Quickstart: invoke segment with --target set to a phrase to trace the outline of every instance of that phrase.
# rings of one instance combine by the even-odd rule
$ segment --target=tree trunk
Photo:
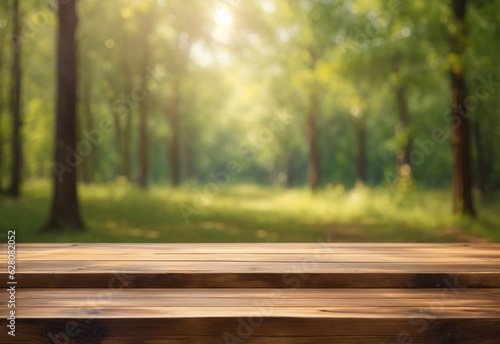
[[[123,155],[123,136],[122,132],[121,119],[119,115],[115,113],[113,115],[115,126],[115,142],[117,154],[117,164],[116,168],[117,176],[123,176],[124,174]]]
[[[315,190],[318,186],[319,172],[318,174],[319,162],[318,133],[317,126],[317,119],[319,108],[319,104],[317,92],[315,90],[311,90],[310,97],[309,111],[307,119],[307,131],[309,150],[308,164],[307,173],[308,183],[311,190]]]
[[[173,93],[172,98],[170,104],[168,117],[169,117],[171,128],[171,135],[169,141],[169,151],[170,171],[171,183],[172,187],[177,187],[180,183],[180,117],[179,108],[180,86],[180,81],[178,77],[175,77],[173,81]]]
[[[91,94],[91,80],[87,80],[83,83],[82,102],[83,118],[85,121],[85,125],[83,126],[87,132],[91,132],[94,128],[94,124],[91,103],[92,99]],[[93,179],[93,175],[95,170],[95,166],[97,150],[98,149],[97,145],[92,143],[92,150],[90,155],[83,159],[82,164],[82,179],[83,183],[88,184],[92,183]]]
[[[148,142],[147,119],[147,112],[148,110],[147,103],[144,101],[139,104],[139,156],[138,158],[139,162],[139,166],[138,183],[142,188],[146,188],[148,183]]]
[[[398,141],[398,150],[396,154],[397,174],[401,176],[402,172],[402,167],[406,165],[412,170],[410,157],[412,146],[412,138],[408,130],[409,119],[408,102],[407,104],[406,88],[402,80],[401,71],[401,54],[398,50],[394,50],[392,54],[392,69],[397,80],[393,88],[394,90],[397,115],[397,123],[395,129],[396,137]]]
[[[2,126],[3,122],[4,100],[4,95],[3,91],[4,87],[4,76],[3,72],[4,56],[4,48],[0,52],[0,192],[4,191],[3,190],[4,164],[4,143],[3,130]],[[0,46],[4,47],[4,35],[0,33]]]
[[[295,163],[294,158],[292,154],[288,154],[287,160],[286,163],[287,174],[286,187],[291,189],[294,185],[295,177]]]
[[[476,160],[475,164],[476,168],[476,183],[483,196],[485,196],[494,191],[494,187],[493,176],[495,156],[492,142],[490,137],[482,130],[479,120],[471,122],[472,136],[472,141],[476,149]]]
[[[10,196],[16,198],[20,196],[21,173],[22,154],[21,137],[21,128],[22,124],[20,111],[21,85],[21,66],[20,62],[21,44],[21,29],[19,13],[19,0],[14,0],[13,5],[13,22],[12,45],[13,52],[12,61],[11,95],[11,111],[13,127],[12,130],[12,154],[11,177],[9,192]]]
[[[147,124],[148,120],[148,99],[146,98],[139,102],[138,108],[139,114],[139,154],[138,158],[139,164],[138,178],[138,182],[139,186],[143,188],[147,188],[148,184],[148,179],[149,161],[148,163],[149,140]],[[146,80],[147,72],[147,68],[149,61],[149,47],[145,46],[143,51],[142,70],[142,80]]]
[[[464,68],[463,55],[466,36],[464,25],[466,9],[466,0],[452,0],[452,9],[457,30],[451,34],[450,41],[451,55],[457,57],[455,61],[450,64],[451,94],[452,131],[451,137],[453,153],[452,187],[453,191],[453,209],[454,213],[475,216],[475,211],[473,205],[472,195],[470,146],[469,141],[469,123],[465,104],[466,92],[465,73]]]
[[[411,162],[410,157],[412,146],[412,138],[410,134],[407,129],[409,121],[409,117],[407,101],[406,96],[406,90],[404,86],[398,85],[395,91],[398,116],[396,128],[396,132],[399,137],[403,136],[403,141],[398,149],[397,155],[397,159],[398,171],[401,171],[401,167],[406,164],[406,165],[411,167]]]
[[[184,176],[188,179],[195,179],[195,170],[196,170],[195,166],[196,156],[194,144],[195,144],[196,136],[195,130],[191,126],[185,133],[187,140],[184,140],[185,148],[184,146],[185,157],[184,162],[185,160],[185,172]],[[195,124],[190,124],[193,125]]]
[[[130,160],[131,153],[132,119],[132,106],[129,105],[127,115],[125,118],[124,130],[123,153],[123,175],[127,178],[127,182],[132,180],[131,171],[131,158]],[[125,70],[126,86],[126,93],[124,94],[128,94],[132,91],[131,72],[129,67],[127,63]]]
[[[77,26],[77,18],[75,4],[75,0],[59,1],[58,18],[59,26],[58,30],[57,99],[55,167],[54,189],[52,207],[49,220],[45,230],[62,230],[66,228],[76,231],[84,228],[81,220],[78,206],[76,169],[80,160],[76,152],[76,134],[77,120],[76,116],[77,94],[77,44],[75,38],[75,34]]]
[[[357,181],[362,183],[366,183],[367,169],[367,141],[366,120],[362,112],[359,117],[355,117],[356,135],[357,135],[358,151],[356,159],[356,169]]]

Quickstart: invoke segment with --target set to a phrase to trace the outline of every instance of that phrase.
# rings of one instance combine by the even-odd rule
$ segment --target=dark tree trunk
[[[184,140],[185,164],[185,176],[187,179],[191,179],[195,178],[196,169],[195,167],[196,155],[195,146],[196,134],[194,128],[190,127],[186,132],[187,140]]]
[[[130,112],[126,118],[124,132],[123,158],[123,175],[127,178],[128,182],[132,180],[130,152],[131,148],[132,121],[132,113]],[[132,111],[132,109],[129,110]]]
[[[139,165],[138,174],[138,183],[140,187],[147,188],[149,175],[149,156],[148,158],[149,148],[148,113],[149,109],[149,95],[144,88],[145,95],[144,99],[138,101],[139,123],[139,138],[138,161]],[[141,71],[143,84],[148,80],[148,67],[150,62],[151,48],[148,41],[148,37],[150,34],[156,20],[154,11],[150,9],[150,10],[142,14],[139,22],[142,29],[138,38],[138,45],[143,47]]]
[[[450,43],[451,53],[457,57],[457,61],[450,66],[451,92],[452,129],[451,138],[453,150],[453,163],[452,178],[453,200],[453,209],[454,213],[475,216],[475,211],[473,205],[471,175],[471,163],[469,137],[469,123],[465,104],[466,92],[466,87],[463,56],[466,35],[464,26],[464,22],[466,11],[466,0],[452,0],[452,8],[455,22],[457,29],[450,37]]]
[[[140,187],[146,188],[148,183],[148,144],[147,115],[148,107],[146,102],[144,101],[139,104],[139,155],[138,160],[139,160],[138,183]]]
[[[367,169],[367,141],[366,120],[363,113],[359,117],[355,117],[356,135],[357,136],[358,150],[356,160],[356,169],[357,181],[362,183],[366,183]]]
[[[410,157],[412,146],[412,137],[408,131],[409,117],[407,101],[406,94],[406,90],[404,86],[398,85],[395,91],[396,97],[396,101],[398,116],[396,127],[396,132],[398,136],[402,135],[404,137],[404,141],[398,150],[397,157],[398,171],[405,164],[411,167],[411,161]]]
[[[0,50],[0,192],[4,191],[3,190],[4,165],[4,144],[3,129],[1,125],[3,123],[2,116],[3,118],[4,105],[5,103],[3,90],[4,88],[4,76],[3,72],[4,56],[4,49]],[[4,36],[2,33],[0,36],[0,46],[4,47]]]
[[[132,180],[131,171],[131,158],[130,160],[131,152],[131,147],[132,125],[132,109],[131,105],[128,109],[125,119],[124,130],[123,153],[123,175],[127,178],[128,182]],[[125,68],[126,88],[126,94],[130,94],[132,87],[131,77],[131,73],[128,63]]]
[[[148,99],[146,98],[139,102],[138,108],[139,114],[139,146],[138,157],[139,165],[138,178],[138,182],[139,186],[143,188],[147,188],[148,184],[148,177],[149,163],[148,159],[149,143],[149,138],[147,125],[148,119]],[[145,45],[143,53],[142,65],[141,69],[143,74],[142,76],[142,80],[146,80],[147,74],[147,69],[149,62],[149,47]]]
[[[307,118],[307,131],[309,151],[307,174],[308,182],[310,189],[314,190],[318,187],[319,171],[318,172],[319,164],[319,155],[318,138],[317,119],[319,108],[319,102],[317,93],[315,90],[311,90],[310,96],[309,111]]]
[[[21,138],[21,129],[22,123],[20,110],[21,102],[21,66],[20,62],[21,46],[21,27],[19,13],[19,0],[14,0],[13,5],[13,19],[12,48],[13,49],[12,64],[11,93],[11,111],[13,128],[12,129],[12,154],[11,177],[9,192],[10,196],[17,198],[20,194],[22,153]]]
[[[91,94],[91,80],[87,80],[83,83],[82,102],[83,118],[85,123],[84,127],[87,132],[91,132],[94,128],[94,124],[91,103],[92,99]],[[93,175],[95,170],[97,150],[98,149],[97,144],[92,144],[92,149],[91,154],[82,160],[82,179],[83,183],[88,184],[92,183],[93,179]]]
[[[77,25],[77,18],[75,4],[75,0],[66,0],[59,3],[58,15],[59,29],[58,27],[57,98],[56,136],[54,192],[51,213],[45,230],[62,230],[66,228],[73,230],[83,230],[83,225],[80,216],[78,203],[76,169],[80,161],[75,158],[76,154],[70,153],[76,151],[76,135],[77,119],[76,115],[77,95],[77,47],[75,36]]]
[[[123,176],[124,175],[123,152],[123,138],[121,121],[121,117],[116,113],[113,114],[113,115],[115,127],[115,142],[117,153],[117,158],[118,156],[116,169],[118,177],[119,176]]]
[[[392,69],[397,79],[397,80],[394,86],[395,101],[397,113],[397,121],[395,129],[396,137],[400,140],[398,150],[396,154],[396,165],[398,175],[401,175],[402,167],[406,165],[412,169],[410,156],[412,147],[412,138],[408,130],[409,120],[409,115],[405,84],[402,80],[401,71],[401,54],[398,49],[393,51],[392,58]]]
[[[169,151],[170,171],[171,183],[172,187],[177,187],[180,183],[180,115],[179,111],[180,85],[180,80],[176,77],[173,82],[173,93],[172,98],[170,102],[168,117],[170,122],[171,128],[171,135],[169,141]]]
[[[476,183],[483,196],[484,196],[494,191],[493,175],[495,158],[493,146],[491,139],[482,129],[480,122],[477,120],[471,123],[472,135],[473,143],[476,149],[476,160],[475,164],[476,168]]]

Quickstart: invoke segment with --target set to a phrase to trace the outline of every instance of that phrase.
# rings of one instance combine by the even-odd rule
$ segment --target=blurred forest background
[[[500,241],[500,62],[500,0],[491,0],[199,0],[1,0],[0,5],[0,185],[0,230],[17,229],[18,241],[312,241],[316,240],[349,241]]]

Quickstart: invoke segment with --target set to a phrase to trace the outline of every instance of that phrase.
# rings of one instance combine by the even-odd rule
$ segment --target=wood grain
[[[73,324],[77,324],[83,334],[77,338],[79,343],[134,343],[179,343],[183,340],[197,340],[201,343],[223,343],[225,333],[245,342],[264,343],[315,343],[325,339],[345,343],[394,343],[402,333],[411,337],[413,343],[495,343],[500,330],[500,289],[448,291],[423,289],[402,290],[398,289],[265,290],[253,289],[180,289],[176,290],[160,289],[124,289],[105,298],[109,290],[89,288],[57,291],[46,289],[19,290],[17,313],[18,321],[17,330],[20,338],[27,343],[50,343],[48,339],[62,333]],[[0,315],[7,316],[2,308]]]
[[[314,243],[302,244],[291,243],[287,244],[18,244],[16,251],[17,256],[18,280],[23,287],[86,287],[90,285],[99,289],[120,283],[120,287],[141,288],[154,287],[175,288],[288,288],[292,287],[309,288],[440,288],[449,287],[449,283],[474,287],[500,288],[500,244],[365,244]],[[0,265],[0,277],[7,278],[5,260]],[[44,277],[50,274],[50,279]]]
[[[204,343],[282,343],[303,344],[308,343],[385,344],[404,343],[455,344],[500,343],[500,244],[342,244],[311,243],[307,244],[17,244],[16,249],[17,262],[16,325],[15,342],[5,329],[0,332],[0,343],[91,344]],[[5,260],[0,260],[0,274],[5,282],[7,277]],[[0,307],[0,317],[7,317],[8,307]],[[0,288],[0,299],[7,300],[7,290]]]

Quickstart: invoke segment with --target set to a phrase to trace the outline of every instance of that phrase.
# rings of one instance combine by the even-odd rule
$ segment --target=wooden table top
[[[431,244],[317,243],[257,243],[247,244],[238,243],[234,244],[16,244],[17,279],[21,287],[81,287],[106,288],[113,278],[121,280],[123,287],[210,288],[215,287],[238,288],[250,287],[255,288],[332,288],[336,287],[349,288],[425,288],[448,287],[452,284],[480,287],[500,288],[500,244]],[[0,265],[0,275],[6,279],[6,260],[1,260]]]
[[[98,343],[103,344],[172,343],[231,343],[280,344],[338,343],[349,344],[397,343],[430,344],[457,343],[464,344],[497,343],[500,335],[500,244],[342,244],[338,243],[282,244],[260,244],[16,244],[16,342],[4,331],[0,332],[0,343]],[[0,275],[7,281],[7,268],[5,259],[0,261]],[[68,330],[79,329],[71,341],[66,341]],[[5,306],[0,308],[0,317],[7,318],[9,309]],[[6,301],[10,292],[2,288],[0,295]]]

